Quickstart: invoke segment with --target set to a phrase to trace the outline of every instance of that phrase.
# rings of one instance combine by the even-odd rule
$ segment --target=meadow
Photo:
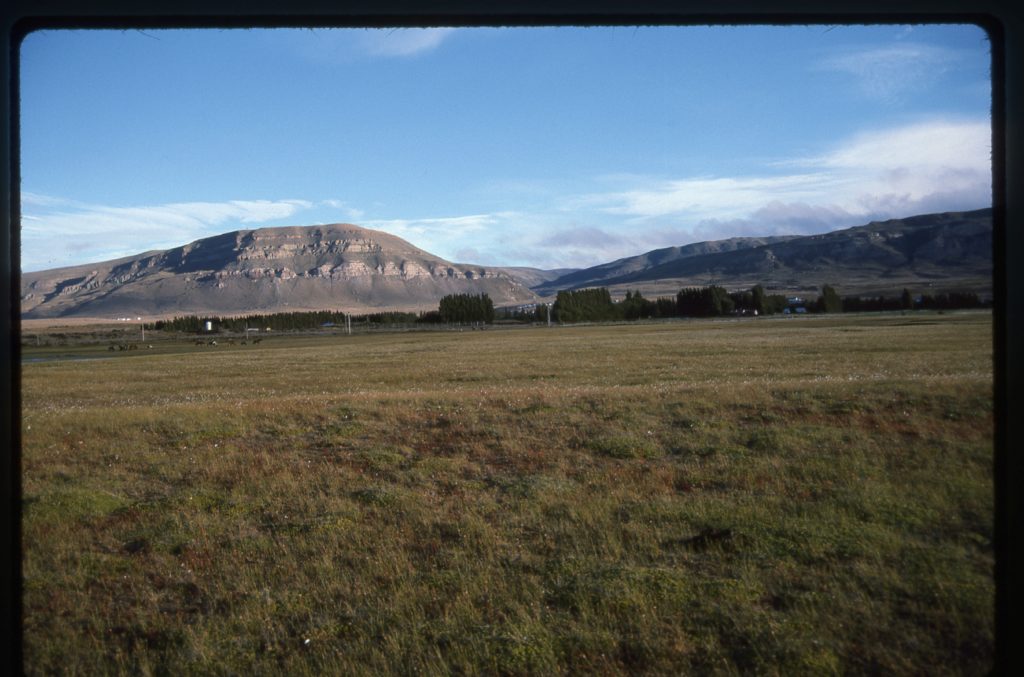
[[[258,345],[206,346],[158,339],[153,348],[102,356],[102,346],[82,351],[99,359],[26,361],[22,369],[24,631],[27,674],[736,674],[984,674],[992,668],[994,630],[992,317],[986,312],[806,317],[318,337],[269,337]]]

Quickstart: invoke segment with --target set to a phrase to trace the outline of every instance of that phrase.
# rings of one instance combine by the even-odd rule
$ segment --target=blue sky
[[[665,246],[737,236],[816,233],[912,214],[981,208],[991,204],[990,52],[986,34],[976,26],[671,27],[245,30],[53,30],[30,34],[21,46],[22,270],[30,271],[96,261],[179,245],[228,230],[348,222],[393,233],[433,253],[457,262],[549,268],[587,266]]]

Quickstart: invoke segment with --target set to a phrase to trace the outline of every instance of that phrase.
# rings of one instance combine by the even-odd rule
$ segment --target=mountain
[[[530,303],[537,298],[520,280],[499,269],[452,263],[424,251],[393,235],[348,224],[334,224],[321,226],[268,228],[230,232],[164,251],[153,251],[112,261],[22,274],[21,292],[23,318],[70,317],[170,316],[177,314],[229,314],[334,309],[358,312],[434,309],[443,296],[456,293],[487,293],[496,305]]]
[[[659,249],[582,270],[486,267],[448,262],[392,235],[348,224],[235,231],[164,251],[153,251],[112,261],[22,274],[21,294],[23,318],[155,316],[182,314],[232,314],[330,309],[363,312],[434,309],[444,295],[456,293],[487,293],[497,306],[529,304],[562,290],[604,285],[619,294],[630,288],[648,296],[673,295],[682,287],[718,284],[733,290],[760,284],[772,291],[807,291],[830,283],[842,294],[897,294],[905,287],[918,291],[973,291],[982,295],[992,293],[992,209],[924,215],[869,224],[819,235],[738,238]]]
[[[533,288],[538,294],[549,295],[559,290],[601,285],[617,290],[631,288],[648,294],[673,293],[682,287],[716,284],[735,289],[761,284],[770,289],[799,290],[818,289],[824,284],[834,284],[844,294],[891,294],[905,288],[991,292],[993,268],[992,209],[932,214],[878,222],[818,235],[765,238],[741,238],[655,250],[648,253],[577,271]]]
[[[558,290],[607,285],[611,281],[685,259],[757,247],[790,239],[797,236],[758,237],[740,237],[717,241],[695,243],[683,246],[676,246],[653,250],[639,255],[628,257],[580,270],[575,270],[549,281],[531,286],[534,290],[543,295],[557,292]]]

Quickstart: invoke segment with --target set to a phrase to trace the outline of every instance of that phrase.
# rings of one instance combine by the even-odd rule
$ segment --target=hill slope
[[[789,289],[816,288],[826,283],[843,285],[845,293],[887,293],[905,286],[936,286],[983,292],[991,290],[992,265],[992,209],[974,211],[932,214],[872,223],[819,235],[770,238],[743,238],[664,249],[579,271],[533,288],[540,294],[589,286],[628,287],[651,290],[660,286],[668,290],[713,283],[731,287],[751,286],[759,283],[772,288]]]
[[[195,313],[224,314],[291,311],[327,308],[363,312],[436,308],[441,296],[454,293],[486,293],[498,304],[528,303],[537,297],[517,279],[498,269],[450,263],[389,234],[348,224],[271,228],[230,232],[165,251],[153,251],[112,261],[23,274],[21,290],[22,314],[24,318],[82,316],[86,317],[155,316]]]
[[[779,236],[762,238],[740,237],[657,249],[636,256],[628,257],[580,270],[576,270],[550,281],[543,282],[531,288],[540,293],[553,293],[561,289],[577,288],[609,284],[609,280],[614,280],[687,259],[757,247],[790,239],[796,236]]]

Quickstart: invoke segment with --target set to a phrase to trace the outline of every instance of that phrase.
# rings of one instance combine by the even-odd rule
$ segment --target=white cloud
[[[855,136],[831,151],[819,157],[802,160],[803,164],[846,169],[889,170],[904,168],[933,168],[948,167],[989,171],[991,160],[991,127],[989,121],[931,121],[890,129],[865,132]]]
[[[21,202],[23,210],[26,206],[39,207],[81,207],[86,206],[82,203],[58,197],[39,194],[25,191],[21,193]]]
[[[787,160],[771,166],[772,174],[735,177],[704,177],[652,181],[644,188],[582,196],[566,202],[570,209],[588,208],[623,217],[631,224],[676,222],[732,224],[746,222],[770,232],[813,232],[856,223],[859,219],[981,207],[991,203],[991,131],[988,121],[931,121],[890,129],[861,133],[818,156]],[[778,173],[787,168],[803,171]]]
[[[406,240],[425,251],[455,262],[480,263],[464,257],[471,252],[483,253],[484,259],[495,260],[491,254],[485,253],[493,250],[493,245],[497,235],[514,227],[520,216],[517,212],[495,212],[491,213],[443,217],[399,219],[370,219],[362,221],[360,225],[373,229],[381,230]]]
[[[714,215],[720,218],[745,213],[764,203],[766,197],[796,199],[809,199],[820,194],[835,182],[835,178],[826,173],[813,174],[796,174],[784,176],[722,177],[702,177],[656,182],[647,187],[622,192],[585,196],[576,202],[576,206],[589,205],[611,214],[649,219],[654,217],[677,216]]]
[[[23,270],[30,270],[112,258],[151,249],[175,246],[234,228],[256,227],[287,218],[303,223],[345,220],[394,234],[431,253],[456,262],[547,267],[588,266],[666,246],[738,236],[818,233],[882,219],[934,212],[981,208],[991,204],[991,132],[988,120],[931,120],[894,128],[866,131],[841,141],[819,153],[765,165],[762,172],[741,176],[698,176],[669,179],[605,174],[595,179],[596,184],[612,188],[606,192],[549,195],[531,207],[440,217],[387,219],[365,218],[365,212],[342,200],[241,200],[218,202],[185,202],[143,207],[115,207],[92,205],[27,192],[22,195]],[[523,201],[517,196],[514,206],[522,207]]]
[[[837,202],[854,213],[888,212],[898,216],[930,211],[980,207],[990,204],[992,180],[991,159],[991,128],[988,122],[959,122],[938,121],[861,134],[830,153],[808,160],[809,165],[817,164],[845,177],[848,189],[837,196]]]
[[[301,58],[317,63],[346,63],[366,58],[405,58],[428,53],[438,48],[459,29],[451,28],[318,28],[306,30],[273,30],[262,33],[263,40],[269,45],[298,54]]]
[[[433,236],[461,235],[468,232],[479,231],[489,226],[494,225],[501,219],[512,214],[509,212],[496,214],[481,214],[446,217],[440,217],[409,219],[380,219],[363,221],[363,226],[383,230],[401,237],[420,235]]]
[[[404,57],[430,51],[437,48],[444,40],[452,35],[456,29],[452,28],[405,28],[403,29],[374,29],[360,35],[360,44],[363,50],[371,55]]]
[[[28,215],[39,224],[26,229],[30,232],[43,231],[50,235],[90,235],[140,231],[144,233],[203,233],[210,227],[233,221],[248,224],[286,218],[301,210],[310,208],[313,203],[302,200],[287,200],[277,201],[261,200],[249,201],[238,200],[225,202],[191,202],[139,207],[123,207],[77,204],[74,210],[57,211],[46,214]]]
[[[361,225],[395,235],[426,251],[453,262],[503,266],[568,267],[593,265],[619,256],[618,252],[630,248],[630,242],[607,229],[577,225],[564,215],[547,212],[498,211],[489,213],[435,218],[365,220]]]
[[[845,53],[823,60],[817,68],[846,74],[852,77],[860,94],[869,99],[887,102],[900,102],[913,93],[922,91],[937,82],[958,60],[959,56],[954,50],[923,44],[906,42],[890,46]]]
[[[313,207],[314,203],[304,200],[237,200],[221,202],[188,202],[136,207],[93,205],[25,192],[22,197],[22,269],[28,270],[69,265],[130,255],[153,249],[173,247],[235,227],[251,227],[286,218]]]
[[[317,204],[328,207],[341,213],[342,217],[350,221],[355,221],[360,219],[366,214],[363,210],[352,206],[345,201],[334,199],[322,200]]]
[[[552,210],[530,214],[521,213],[514,241],[506,242],[501,254],[508,263],[542,267],[587,266],[668,246],[733,237],[821,233],[874,220],[934,212],[981,208],[991,203],[990,124],[986,121],[960,121],[938,120],[867,132],[848,138],[819,155],[783,160],[764,167],[764,173],[745,176],[703,176],[669,179],[631,175],[602,175],[597,181],[623,189],[567,196]],[[575,224],[580,219],[589,222],[584,228]]]
[[[980,208],[991,204],[990,127],[988,121],[931,120],[895,128],[869,131],[851,137],[816,155],[782,160],[765,166],[763,173],[744,176],[701,176],[670,179],[608,174],[596,178],[598,184],[621,187],[600,193],[569,194],[543,208],[444,218],[406,219],[367,221],[363,225],[386,230],[444,258],[472,262],[545,267],[583,267],[634,255],[656,248],[731,237],[821,233],[874,220],[934,212]]]

